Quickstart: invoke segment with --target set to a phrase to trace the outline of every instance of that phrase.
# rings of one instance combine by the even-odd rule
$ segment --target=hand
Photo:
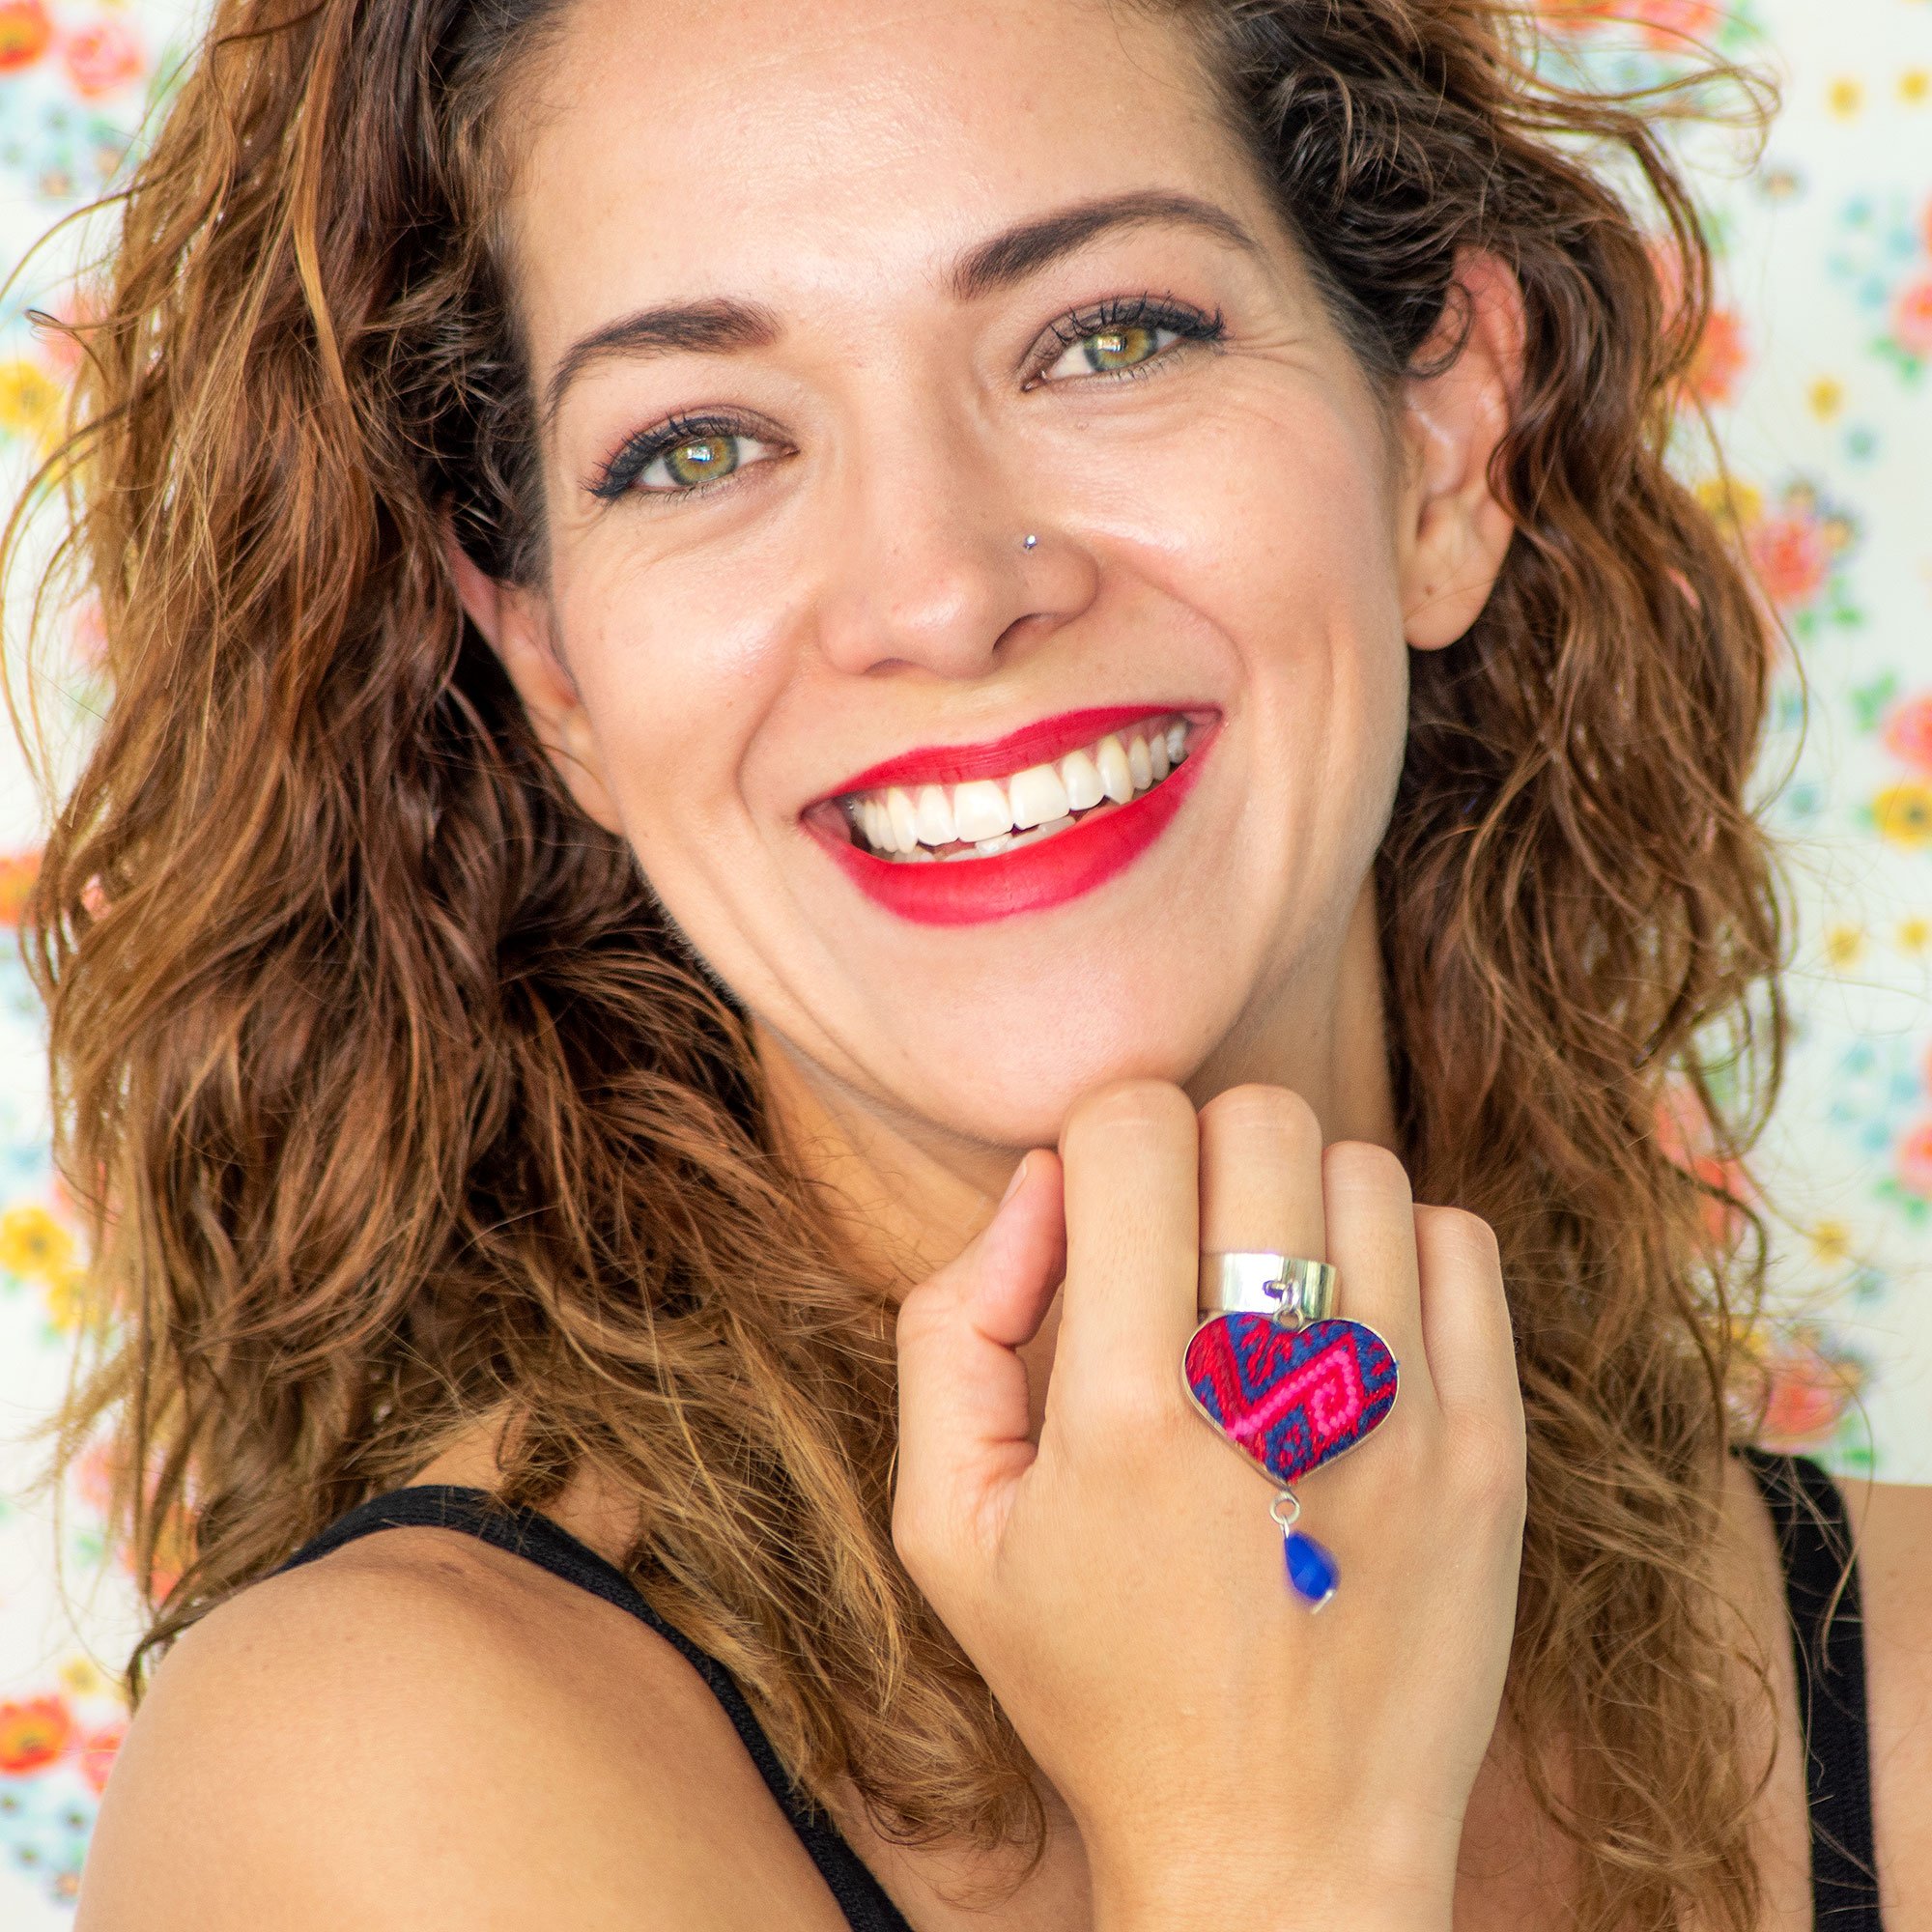
[[[1524,1426],[1496,1248],[1487,1224],[1459,1209],[1412,1206],[1404,1168],[1386,1150],[1356,1142],[1325,1149],[1310,1107],[1282,1088],[1236,1088],[1196,1113],[1178,1087],[1140,1080],[1101,1089],[1072,1108],[1055,1153],[1034,1151],[989,1226],[961,1256],[907,1295],[898,1321],[902,1411],[894,1535],[910,1573],[974,1662],[1080,1827],[1101,1926],[1448,1927],[1463,1811],[1496,1717],[1511,1645],[1524,1505]],[[1337,1554],[1341,1590],[1318,1617],[1289,1592],[1267,1479],[1192,1409],[1179,1364],[1194,1325],[1199,1251],[1205,1246],[1325,1257],[1339,1268],[1339,1314],[1378,1328],[1402,1367],[1397,1407],[1366,1443],[1299,1485],[1306,1528]],[[1037,1332],[1065,1268],[1064,1302],[1042,1427],[1031,1440],[1026,1369],[1017,1350]]]

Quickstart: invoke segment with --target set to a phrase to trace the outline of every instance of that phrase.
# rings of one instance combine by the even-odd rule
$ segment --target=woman
[[[1682,189],[1634,107],[1540,83],[1479,0],[1155,4],[554,0],[229,1],[128,197],[74,447],[86,557],[106,608],[114,699],[46,856],[37,925],[72,1178],[91,1201],[122,1340],[69,1421],[117,1420],[159,1668],[109,1788],[79,1914],[83,1932],[238,1926],[1932,1926],[1932,1503],[1872,1489],[1848,1574],[1837,1492],[1806,1467],[1733,1454],[1758,1255],[1730,1170],[1776,1083],[1778,917],[1765,839],[1741,804],[1764,706],[1769,642],[1738,567],[1660,455],[1702,312],[1705,260]],[[1353,1393],[1294,1448],[1264,1416],[1315,1349]],[[1634,160],[1662,222],[1654,242],[1572,138]],[[1252,1370],[1252,1390],[1202,1366],[1201,1311]]]

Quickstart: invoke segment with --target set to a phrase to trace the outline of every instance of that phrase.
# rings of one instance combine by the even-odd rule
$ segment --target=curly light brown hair
[[[503,1493],[539,1506],[590,1467],[639,1502],[629,1566],[649,1598],[741,1678],[808,1788],[849,1778],[890,1832],[1022,1842],[1040,1826],[1023,1754],[976,1674],[903,1576],[887,1529],[895,1393],[888,1288],[863,1274],[778,1145],[746,1016],[679,941],[627,848],[576,810],[449,582],[442,527],[499,577],[540,581],[545,562],[529,387],[494,210],[515,158],[500,107],[565,14],[564,0],[225,0],[121,202],[119,236],[86,327],[75,432],[55,465],[74,519],[69,557],[100,598],[111,699],[45,848],[28,943],[49,1009],[62,1170],[87,1209],[111,1338],[65,1417],[70,1449],[111,1423],[125,1476],[117,1508],[154,1610],[140,1660],[360,1499],[401,1482],[478,1417],[505,1415]],[[1473,1208],[1500,1237],[1529,1424],[1530,1508],[1506,1721],[1540,1803],[1577,1848],[1583,1927],[1753,1924],[1754,1725],[1714,1571],[1739,1332],[1764,1278],[1763,1227],[1721,1175],[1753,1142],[1780,1077],[1782,904],[1767,838],[1746,806],[1772,670],[1768,626],[1719,529],[1665,466],[1665,448],[1709,302],[1707,245],[1647,102],[1560,83],[1536,59],[1531,23],[1489,0],[1141,0],[1179,16],[1354,352],[1389,399],[1456,295],[1458,250],[1489,250],[1514,270],[1526,305],[1525,372],[1492,480],[1518,526],[1493,597],[1457,647],[1416,657],[1406,769],[1377,870],[1402,1141],[1419,1198]],[[1671,1082],[1697,1096],[1717,1163],[1692,1173],[1658,1130]]]

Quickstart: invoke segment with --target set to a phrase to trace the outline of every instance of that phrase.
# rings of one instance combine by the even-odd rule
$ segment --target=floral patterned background
[[[1720,260],[1722,296],[1694,376],[1729,458],[1726,481],[1689,437],[1682,461],[1738,532],[1791,637],[1763,785],[1767,816],[1787,840],[1802,920],[1793,992],[1799,1027],[1787,1093],[1761,1165],[1776,1222],[1781,1319],[1750,1341],[1772,1373],[1771,1438],[1847,1470],[1932,1482],[1932,0],[1623,0],[1611,24],[1600,0],[1548,0],[1551,60],[1636,85],[1679,68],[1689,34],[1776,77],[1785,102],[1761,155],[1724,134],[1699,133],[1691,146]],[[102,1782],[126,1719],[113,1676],[135,1629],[124,1570],[102,1530],[103,1470],[84,1460],[56,1505],[33,1491],[34,1430],[58,1401],[80,1310],[76,1239],[48,1160],[39,1010],[13,948],[0,949],[0,1924],[20,1932],[66,1923]],[[0,489],[9,498],[54,436],[68,369],[61,342],[33,327],[31,308],[59,313],[71,298],[71,244],[25,259],[34,238],[113,180],[192,29],[185,0],[0,0],[0,274],[25,264],[0,296]],[[0,920],[11,926],[34,872],[39,808],[12,749],[0,755]],[[85,711],[91,622],[85,606],[68,613],[75,686]],[[1801,676],[1809,696],[1809,723],[1800,735]]]

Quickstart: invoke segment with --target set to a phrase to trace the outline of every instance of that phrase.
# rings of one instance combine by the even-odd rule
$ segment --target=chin
[[[1235,986],[1213,983],[1194,948],[1174,947],[1153,958],[1130,952],[1110,972],[1085,972],[1074,962],[919,1014],[907,1011],[862,1045],[862,1062],[917,1069],[911,1080],[878,1081],[894,1103],[952,1137],[1002,1148],[1051,1146],[1075,1099],[1094,1087],[1132,1076],[1187,1084],[1232,1031],[1245,1003]]]

